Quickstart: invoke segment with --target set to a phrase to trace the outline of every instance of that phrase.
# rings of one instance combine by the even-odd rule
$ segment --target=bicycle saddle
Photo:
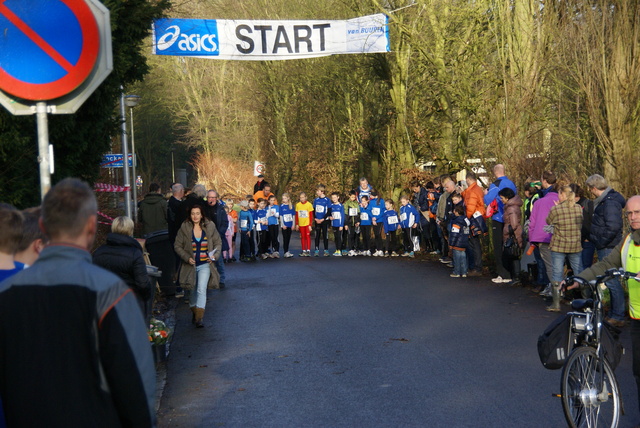
[[[589,309],[593,309],[594,300],[592,299],[576,299],[571,302],[571,306],[573,310],[583,310],[589,308]]]

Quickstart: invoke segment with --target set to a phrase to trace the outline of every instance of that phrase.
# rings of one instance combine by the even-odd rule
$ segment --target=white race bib
[[[388,223],[392,225],[398,223],[398,217],[396,216],[389,216],[388,219]]]
[[[341,213],[337,211],[332,211],[332,219],[335,220],[340,220],[341,218]]]
[[[407,215],[406,213],[402,213],[401,215],[401,219],[402,221],[406,221],[407,219]]]
[[[293,221],[293,215],[291,214],[286,214],[283,216],[284,222],[288,223]]]
[[[272,216],[276,216],[277,214],[277,213],[276,209],[273,209],[269,210],[269,215]]]
[[[241,228],[247,228],[248,224],[248,221],[244,219],[242,220],[241,221]]]
[[[325,212],[325,207],[322,205],[317,205],[315,208],[316,212],[319,214],[321,214]]]
[[[372,208],[372,213],[375,217],[376,216],[380,215],[380,208]]]
[[[369,220],[369,216],[368,213],[364,212],[363,211],[360,215],[360,219],[363,221],[367,221]]]
[[[348,215],[354,217],[352,216],[357,216],[358,211],[357,208],[350,207],[348,210]]]
[[[306,210],[300,210],[302,211],[298,211],[298,217],[301,218],[309,218],[309,212]]]

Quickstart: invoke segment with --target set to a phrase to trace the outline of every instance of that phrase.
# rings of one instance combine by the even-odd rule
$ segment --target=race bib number
[[[276,216],[276,214],[277,214],[275,209],[273,209],[269,210],[270,217],[271,216]]]
[[[482,214],[478,211],[477,211],[473,214],[473,218],[477,218],[482,216]]]
[[[398,223],[398,217],[396,216],[389,216],[388,219],[388,223],[392,225]]]
[[[283,216],[284,222],[288,223],[293,221],[293,215],[291,214],[286,214]]]
[[[372,208],[372,213],[375,217],[376,216],[380,215],[380,208]]]
[[[246,220],[241,220],[241,228],[247,228],[248,224],[248,221]]]
[[[315,209],[318,214],[321,214],[325,212],[325,207],[322,205],[317,205]]]
[[[309,218],[309,212],[306,210],[301,210],[303,211],[298,211],[298,217],[301,218]]]
[[[402,221],[406,221],[407,219],[407,215],[406,213],[402,213],[401,215],[401,219]]]
[[[369,220],[369,216],[368,213],[364,212],[362,212],[360,216],[360,219],[363,221],[367,221]]]
[[[357,208],[350,207],[348,210],[348,215],[354,217],[355,215],[356,217],[358,212]]]
[[[341,218],[341,213],[339,212],[332,212],[332,216],[333,220],[340,220]]]

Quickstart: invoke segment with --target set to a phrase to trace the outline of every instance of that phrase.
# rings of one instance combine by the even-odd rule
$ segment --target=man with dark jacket
[[[139,219],[143,226],[142,235],[147,235],[160,230],[167,230],[167,203],[160,191],[160,186],[156,183],[152,183],[149,188],[149,192],[139,204]]]
[[[209,190],[207,194],[207,206],[205,209],[205,216],[214,222],[221,237],[224,237],[229,225],[227,214],[224,208],[224,202],[220,200],[218,193],[214,190]],[[220,276],[220,285],[221,290],[225,285],[224,257],[216,257],[216,267]],[[230,250],[226,239],[222,239],[222,252]]]
[[[117,276],[93,264],[88,250],[92,247],[97,229],[97,203],[92,189],[84,182],[68,178],[53,186],[43,200],[40,222],[50,242],[33,266],[0,283],[0,388],[8,427],[118,427],[122,426],[155,427],[155,370],[145,324],[132,290]]]
[[[430,210],[430,203],[427,190],[421,186],[419,181],[416,180],[411,183],[411,188],[413,192],[413,204],[421,212],[420,219],[421,234],[423,239],[425,252],[433,251],[433,244],[431,240],[430,229],[430,216],[429,218]]]
[[[586,186],[596,198],[593,203],[593,213],[589,241],[595,246],[599,261],[605,259],[621,241],[623,224],[622,211],[626,202],[623,196],[608,186],[607,180],[599,174],[594,174],[587,179]],[[624,291],[618,279],[611,280],[606,283],[611,295],[611,309],[608,321],[612,324],[619,327],[624,325],[625,300]]]

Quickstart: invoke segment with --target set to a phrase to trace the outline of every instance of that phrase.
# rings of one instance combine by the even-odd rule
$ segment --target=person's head
[[[205,218],[204,214],[204,210],[202,206],[200,205],[193,205],[190,209],[189,211],[188,220],[192,225],[197,225],[195,224],[202,226],[204,223]]]
[[[568,185],[574,193],[574,198],[576,202],[577,202],[585,196],[584,193],[583,189],[578,184],[572,183]]]
[[[570,186],[563,186],[559,189],[558,193],[558,197],[560,202],[568,201],[572,204],[575,203],[575,194],[571,188]]]
[[[176,199],[181,200],[184,196],[185,191],[183,185],[179,183],[176,183],[172,185],[171,190],[172,194]]]
[[[390,210],[394,208],[394,201],[390,199],[386,199],[388,200],[385,200],[385,208],[388,210]]]
[[[257,176],[258,182],[260,182],[264,180],[264,176],[261,174]]]
[[[367,207],[369,203],[369,197],[368,197],[365,195],[363,195],[360,199],[360,203],[363,207]]]
[[[332,192],[330,196],[331,196],[331,200],[334,204],[339,202],[340,196],[341,195],[337,192]]]
[[[400,202],[402,206],[406,206],[409,202],[409,198],[408,196],[403,194],[400,198]]]
[[[477,182],[477,177],[476,173],[470,170],[468,171],[467,171],[465,180],[468,186],[470,186],[475,183]]]
[[[289,193],[283,193],[281,198],[282,200],[282,204],[285,205],[290,205],[291,203],[291,198]]]
[[[242,211],[247,211],[249,208],[249,201],[245,200],[241,200],[239,204]]]
[[[299,196],[299,198],[300,202],[304,204],[305,203],[307,202],[307,197],[306,193],[302,192],[301,192]]]
[[[259,209],[263,209],[265,208],[267,204],[267,200],[263,198],[258,198],[257,203]]]
[[[111,226],[111,232],[117,234],[128,236],[132,237],[134,230],[134,223],[132,219],[127,216],[119,216],[114,219]]]
[[[23,230],[21,240],[15,255],[15,260],[30,266],[35,262],[46,245],[48,241],[45,235],[39,225],[39,221],[41,214],[41,207],[33,207],[22,211],[23,217]]]
[[[497,178],[499,178],[505,176],[505,168],[503,164],[496,164],[493,169],[494,176]]]
[[[87,249],[92,247],[97,229],[97,202],[92,189],[83,181],[73,178],[67,178],[54,185],[45,196],[42,205],[41,226],[52,243],[71,243]]]
[[[515,192],[510,188],[504,188],[500,190],[498,194],[502,202],[505,203],[509,200],[515,197]]]
[[[271,206],[276,205],[276,199],[275,195],[270,195],[268,198],[268,205],[270,205]]]
[[[413,180],[410,184],[410,186],[411,190],[415,193],[419,193],[420,191],[421,186],[419,181],[417,180]]]
[[[630,226],[632,230],[640,230],[640,195],[634,195],[628,199],[625,208],[625,215],[629,222]]]
[[[316,187],[316,195],[319,197],[324,197],[326,189],[325,185],[321,184]]]
[[[455,205],[459,204],[462,200],[462,196],[461,194],[456,192],[452,194],[452,201],[454,205]]]
[[[587,188],[593,195],[597,197],[601,195],[609,186],[607,180],[602,176],[598,174],[594,174],[587,178],[586,183]]]
[[[368,181],[366,177],[361,177],[359,180],[361,190],[362,189],[367,189],[369,185]]]
[[[433,181],[428,181],[425,186],[427,190],[435,190],[435,185]]]
[[[267,194],[271,193],[271,186],[270,184],[265,182],[263,188],[264,195],[269,195]]]
[[[349,193],[349,200],[352,201],[356,201],[357,199],[357,192],[354,190],[350,190]]]
[[[2,203],[4,204],[0,204],[0,253],[7,255],[14,256],[18,250],[21,240],[23,228],[23,214],[11,205]]]
[[[218,194],[215,190],[209,190],[207,193],[207,203],[209,206],[213,206],[217,204],[219,195]]]
[[[149,193],[160,193],[160,188],[159,184],[155,183],[151,183],[149,187]]]
[[[465,209],[464,207],[460,205],[456,205],[453,209],[453,213],[457,216],[464,216],[465,214]]]
[[[253,199],[248,200],[248,205],[250,209],[255,210],[257,205],[256,200],[252,198]]]
[[[379,197],[379,195],[377,191],[372,191],[370,194],[371,198],[369,199],[375,199]]]
[[[225,205],[224,208],[225,211],[228,215],[230,211],[229,205]]]
[[[192,193],[196,195],[197,197],[201,199],[205,199],[207,192],[205,186],[202,184],[197,184],[192,188]]]
[[[443,187],[446,192],[450,193],[454,193],[455,191],[455,182],[449,177],[443,181]]]
[[[556,174],[550,171],[544,171],[541,178],[542,188],[546,189],[550,187],[555,186],[557,179]]]

